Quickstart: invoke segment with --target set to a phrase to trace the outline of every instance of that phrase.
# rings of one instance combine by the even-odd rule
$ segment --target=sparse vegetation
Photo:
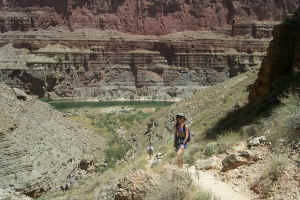
[[[213,143],[209,143],[204,147],[203,152],[206,157],[211,157],[213,155],[217,153],[217,148],[218,144],[215,142],[211,142]]]
[[[266,170],[259,180],[253,185],[252,189],[259,193],[265,198],[271,196],[273,189],[274,184],[279,181],[281,175],[288,163],[287,159],[283,155],[279,154],[273,154],[271,158],[267,164]]]
[[[154,192],[151,193],[146,196],[146,200],[182,200],[186,199],[189,195],[192,186],[192,182],[191,178],[184,173],[180,172],[173,171],[171,174],[169,173],[162,175],[158,181],[158,185]]]
[[[58,110],[63,111],[69,109],[80,108],[87,107],[94,108],[105,107],[124,106],[128,106],[138,108],[152,107],[157,108],[164,107],[173,104],[172,102],[156,101],[121,101],[101,102],[88,102],[70,101],[53,101],[48,103]]]
[[[191,200],[210,200],[212,199],[212,195],[208,192],[204,191],[200,191],[196,192],[196,193],[193,199]]]
[[[239,132],[229,131],[227,133],[226,131],[223,135],[219,135],[217,139],[217,148],[216,152],[219,153],[223,153],[227,151],[229,149],[235,144],[239,142],[243,139],[244,139]]]
[[[131,147],[129,143],[123,139],[119,137],[114,134],[115,135],[111,137],[107,147],[104,151],[105,156],[105,160],[106,166],[101,167],[97,169],[97,171],[102,173],[108,169],[110,168],[114,168],[117,162],[124,158],[129,150],[131,149]]]
[[[94,125],[97,127],[101,128],[105,128],[110,132],[114,132],[114,128],[115,129],[119,126],[126,127],[124,128],[129,128],[135,124],[133,123],[139,123],[151,115],[151,113],[146,113],[142,111],[137,111],[139,112],[129,113],[119,114],[113,113],[105,114],[101,114],[95,118]]]
[[[190,126],[193,134],[191,142],[184,153],[184,163],[189,164],[194,164],[196,160],[228,151],[237,143],[249,136],[264,135],[268,136],[268,141],[279,141],[282,137],[287,141],[291,141],[295,136],[295,130],[297,119],[295,114],[300,102],[294,94],[287,95],[286,88],[282,86],[280,94],[282,94],[275,97],[268,97],[266,101],[259,103],[247,104],[247,94],[246,88],[255,78],[254,73],[247,73],[229,80],[225,85],[221,84],[205,89],[195,96],[190,99],[171,106],[167,108],[161,109],[163,106],[156,107],[156,112],[148,113],[137,109],[127,112],[90,115],[87,117],[92,120],[94,126],[109,133],[112,138],[108,140],[108,146],[105,152],[105,161],[108,165],[98,170],[104,174],[112,167],[116,166],[117,161],[123,158],[130,147],[122,135],[115,134],[120,127],[124,127],[127,131],[124,136],[129,133],[137,133],[138,137],[142,138],[148,121],[152,118],[158,119],[159,123],[158,132],[164,133],[164,139],[156,143],[155,150],[164,153],[165,156],[159,165],[151,169],[156,176],[162,170],[161,167],[165,164],[176,159],[176,154],[173,150],[172,139],[173,133],[167,134],[165,128],[168,113],[182,112],[186,113],[189,119],[192,118],[193,122]],[[211,194],[201,191],[191,191],[191,187],[186,189],[188,192],[182,192],[183,187],[177,186],[184,184],[174,178],[167,178],[164,176],[158,180],[162,187],[158,187],[151,195],[147,196],[147,200],[167,199],[196,200],[206,200],[211,199]],[[265,172],[258,183],[260,191],[266,196],[271,195],[273,186],[278,182],[285,167],[286,160],[281,157],[273,156],[268,165]],[[145,153],[145,144],[139,140],[140,155],[135,155],[140,159]],[[133,169],[138,169],[143,166],[147,170],[147,163],[139,162]],[[121,165],[110,170],[116,170],[116,173],[120,173]],[[137,108],[141,105],[134,105],[133,108]],[[188,182],[183,185],[190,185]]]

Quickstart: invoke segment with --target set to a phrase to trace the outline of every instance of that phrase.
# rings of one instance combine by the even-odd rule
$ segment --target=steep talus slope
[[[15,18],[10,19],[16,22],[11,24],[11,29],[15,30],[19,24],[25,30],[36,27],[47,28],[50,26],[64,25],[73,30],[79,27],[91,27],[103,29],[113,29],[126,32],[144,34],[162,34],[179,31],[188,30],[223,30],[239,20],[266,21],[276,21],[280,20],[299,5],[299,2],[295,0],[287,0],[279,1],[275,0],[261,1],[257,0],[253,1],[243,0],[234,1],[228,0],[218,0],[214,1],[204,0],[170,0],[166,1],[148,0],[90,0],[86,1],[76,0],[61,0],[42,1],[32,0],[28,1],[4,0],[0,0],[0,7],[5,11],[12,11],[2,16],[2,20],[12,15],[19,16]],[[1,32],[6,31],[6,28],[2,28]],[[25,13],[22,9],[26,8]],[[6,23],[10,23],[8,19]]]
[[[249,100],[254,101],[259,100],[265,97],[279,87],[275,86],[276,82],[288,75],[292,73],[296,74],[299,73],[300,55],[299,51],[300,45],[300,11],[298,10],[294,15],[290,15],[283,23],[275,27],[274,32],[274,39],[272,40],[268,49],[267,55],[263,61],[260,71],[258,75],[258,78],[254,84],[250,86]]]
[[[63,114],[56,111],[47,104],[28,96],[23,97],[15,94],[14,90],[5,85],[0,84],[0,119],[1,123],[0,128],[0,188],[10,188],[32,196],[38,195],[38,193],[57,188],[64,187],[69,184],[76,171],[83,167],[85,169],[84,165],[93,162],[95,163],[101,154],[101,147],[104,141],[101,137],[64,118]]]

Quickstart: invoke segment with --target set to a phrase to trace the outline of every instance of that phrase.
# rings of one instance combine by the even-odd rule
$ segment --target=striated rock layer
[[[103,30],[111,29],[138,34],[146,34],[157,35],[188,30],[224,30],[231,29],[232,25],[240,20],[259,21],[280,21],[289,13],[295,10],[299,5],[299,0],[270,0],[266,1],[256,0],[217,0],[213,1],[207,0],[170,0],[166,1],[152,0],[46,0],[0,0],[0,32],[12,31],[16,30],[25,31],[31,29],[47,28],[55,26],[65,26],[72,30],[80,28],[97,28]]]
[[[299,72],[300,56],[299,50],[300,46],[300,12],[299,10],[294,14],[289,16],[284,22],[279,25],[275,26],[273,33],[274,38],[271,42],[268,48],[267,55],[264,59],[259,72],[258,77],[255,83],[249,87],[250,91],[249,98],[250,101],[258,101],[262,99],[271,93],[276,87],[275,82],[281,78],[287,75],[291,72]]]
[[[24,96],[20,90],[14,90],[4,84],[0,84],[0,119],[1,123],[0,128],[0,199],[4,198],[8,195],[7,191],[13,190],[27,195],[32,197],[36,197],[41,193],[51,189],[64,188],[72,182],[73,175],[85,163],[98,162],[96,161],[102,150],[98,148],[104,145],[101,137],[89,132],[84,128],[64,118],[63,114],[56,111],[47,104],[28,96]],[[22,197],[15,199],[24,199]]]
[[[0,81],[27,91],[28,93],[43,96],[47,95],[52,98],[94,98],[98,100],[133,99],[178,100],[193,94],[202,87],[221,82],[239,73],[244,72],[261,63],[268,43],[272,36],[273,27],[290,12],[294,11],[299,4],[298,0],[276,0],[260,1],[238,0],[234,1],[228,0],[170,0],[166,1],[150,0],[89,0],[85,1],[73,0],[0,0]]]
[[[29,93],[41,96],[48,95],[53,98],[58,97],[71,98],[94,98],[100,100],[132,99],[177,100],[193,94],[203,87],[221,82],[260,64],[263,58],[269,39],[253,39],[250,33],[234,37],[227,34],[215,32],[181,32],[164,36],[149,36],[133,35],[111,31],[98,31],[91,29],[83,29],[72,32],[58,29],[54,31],[0,34],[0,73],[0,78],[9,85],[23,89]]]

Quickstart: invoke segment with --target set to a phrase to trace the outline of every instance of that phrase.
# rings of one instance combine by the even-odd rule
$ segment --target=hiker
[[[183,167],[183,159],[182,157],[183,151],[186,147],[186,146],[189,141],[189,130],[187,126],[185,125],[185,121],[186,119],[184,114],[182,113],[180,113],[176,115],[176,124],[174,130],[174,144],[175,150],[177,153],[177,157],[178,167],[181,168]]]
[[[148,148],[147,146],[147,151],[149,156],[148,159],[151,160],[153,155],[153,147],[151,142],[150,141]]]

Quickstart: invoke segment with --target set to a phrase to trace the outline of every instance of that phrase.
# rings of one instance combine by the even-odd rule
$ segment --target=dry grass
[[[137,148],[136,160],[117,166],[113,169],[109,170],[102,175],[94,179],[92,184],[85,186],[91,190],[106,184],[104,180],[108,180],[112,177],[120,176],[131,170],[135,170],[146,166],[145,159],[145,152],[147,144],[147,138],[143,135],[151,118],[160,122],[156,132],[160,137],[153,137],[154,150],[156,154],[158,152],[165,153],[164,161],[166,164],[177,157],[173,150],[173,133],[166,127],[171,127],[172,123],[168,122],[169,114],[173,115],[178,112],[184,112],[192,122],[189,126],[192,132],[192,136],[191,141],[184,153],[184,162],[192,164],[198,159],[202,157],[224,152],[231,148],[232,145],[242,140],[249,135],[267,135],[273,144],[283,138],[287,141],[293,140],[295,136],[292,130],[294,123],[288,123],[295,121],[294,117],[299,107],[299,99],[294,95],[288,95],[280,99],[282,103],[273,107],[266,104],[247,106],[247,96],[248,98],[247,86],[253,83],[256,78],[256,74],[252,72],[247,72],[223,83],[209,88],[205,88],[196,95],[189,99],[161,109],[154,113],[149,118],[140,121],[134,125],[125,120],[123,123],[129,124],[127,132],[136,134],[139,146]],[[209,194],[200,191],[199,193],[190,190],[186,193],[181,191],[185,187],[179,187],[185,180],[184,185],[190,185],[189,179],[176,179],[176,175],[168,178],[162,176],[162,180],[158,180],[161,187],[157,187],[157,192],[146,198],[149,200],[166,199],[199,200],[205,200],[209,199]],[[273,156],[269,163],[265,173],[257,184],[257,189],[267,196],[272,193],[272,185],[279,181],[286,162],[283,156]],[[158,165],[155,173],[159,173],[161,165]],[[79,195],[78,191],[72,190],[76,195],[70,196],[75,197]],[[87,200],[92,199],[87,195]]]
[[[277,154],[273,154],[266,165],[267,166],[265,171],[258,181],[253,184],[252,189],[253,190],[264,198],[270,197],[274,191],[273,188],[276,183],[280,181],[281,174],[282,174],[289,162],[287,158],[283,155]]]
[[[189,192],[192,185],[192,181],[190,177],[188,177],[185,173],[174,170],[172,173],[166,173],[161,176],[160,177],[158,181],[157,180],[158,185],[154,192],[152,193],[147,195],[145,199],[148,200],[183,200],[187,198]]]
[[[241,107],[247,104],[248,98],[247,86],[253,83],[256,78],[256,72],[248,72],[237,76],[225,82],[202,90],[194,96],[186,100],[161,109],[151,115],[148,119],[152,118],[157,120],[160,124],[156,131],[163,137],[162,139],[157,137],[153,138],[154,147],[157,151],[161,146],[167,146],[163,153],[165,153],[173,151],[173,136],[172,125],[170,117],[175,115],[175,113],[181,112],[185,113],[188,119],[188,124],[191,129],[192,135],[191,141],[188,145],[186,152],[188,153],[190,147],[196,144],[201,147],[197,150],[193,150],[196,154],[203,148],[203,144],[207,143],[207,138],[211,137],[215,139],[220,135],[222,135],[230,130],[224,129],[213,132],[210,128],[216,126],[219,121],[226,117],[228,113],[233,111],[238,104]],[[147,140],[143,137],[143,133],[150,121],[146,119],[136,127],[131,127],[128,132],[137,132],[140,146],[141,147],[140,151],[144,151],[144,149],[147,144]],[[241,131],[233,131],[237,134],[241,134]],[[188,162],[192,162],[194,161],[188,157]]]

